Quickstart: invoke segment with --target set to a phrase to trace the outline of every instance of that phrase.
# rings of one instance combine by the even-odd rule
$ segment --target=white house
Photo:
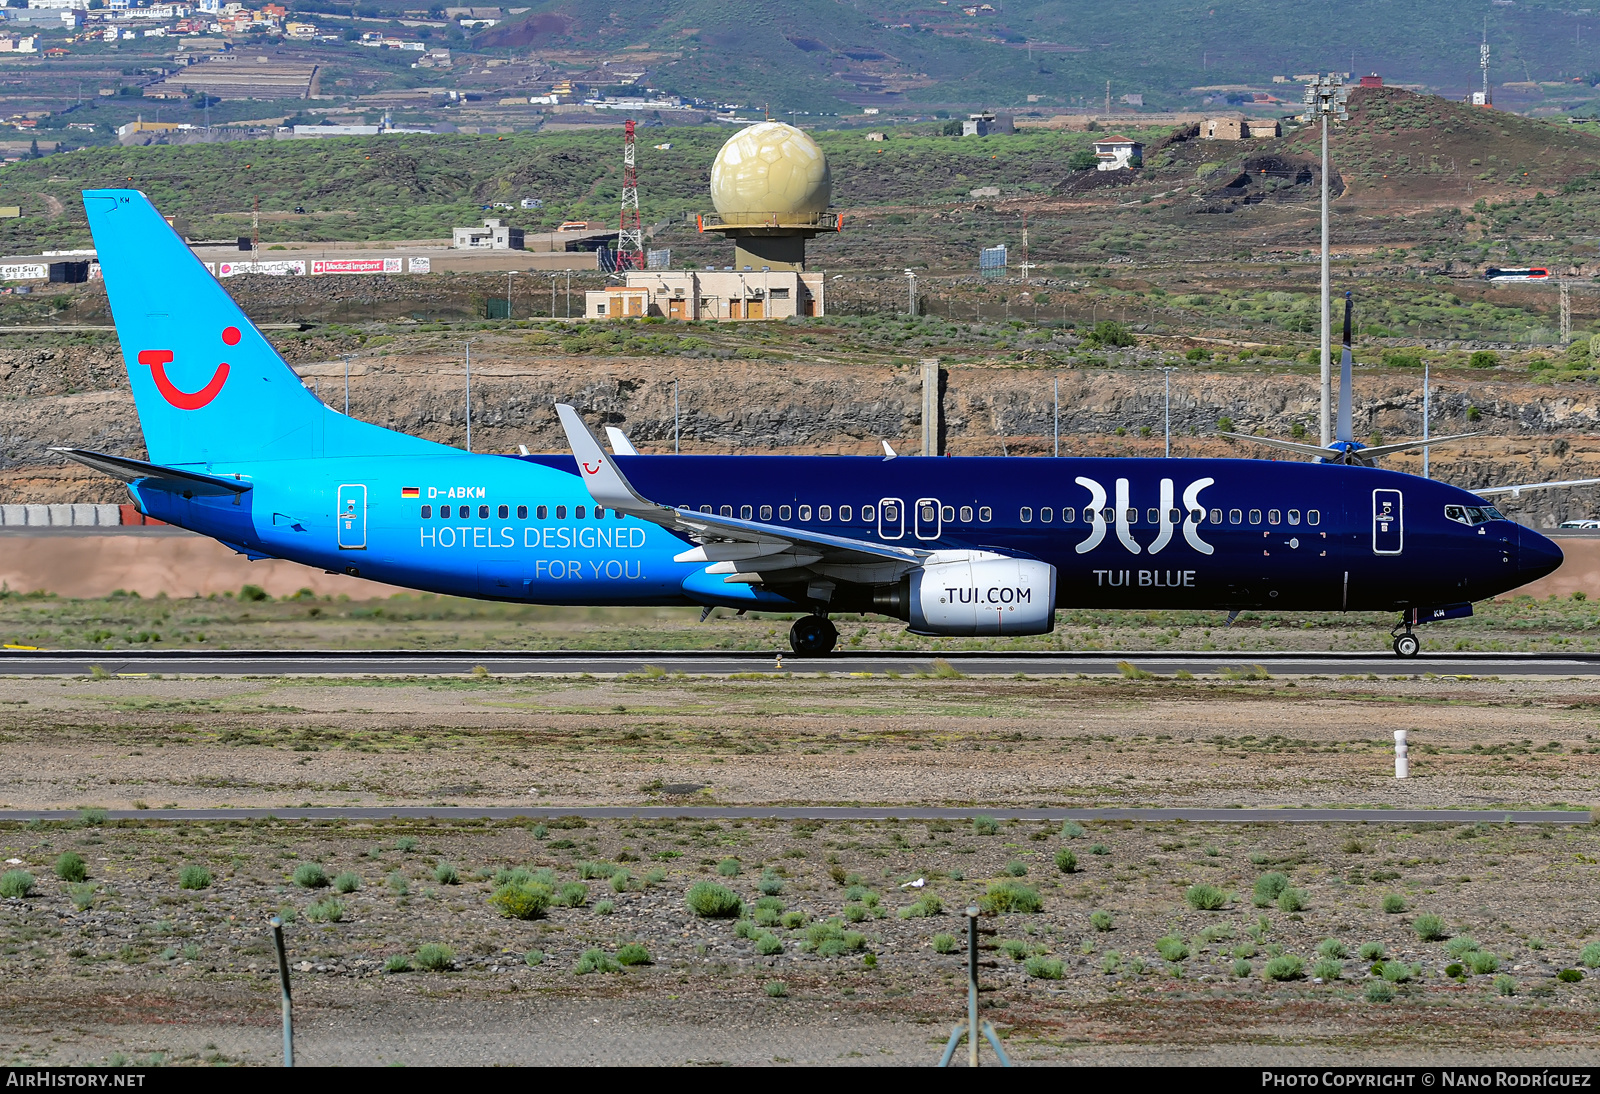
[[[524,230],[508,226],[498,219],[485,219],[481,227],[453,228],[452,248],[459,249],[524,250]]]
[[[1099,171],[1110,171],[1135,168],[1141,165],[1143,144],[1123,136],[1118,135],[1095,141],[1093,145]]]
[[[626,284],[585,293],[585,315],[593,320],[653,316],[690,321],[715,320],[757,320],[824,315],[824,275],[791,271],[660,271],[626,271]]]

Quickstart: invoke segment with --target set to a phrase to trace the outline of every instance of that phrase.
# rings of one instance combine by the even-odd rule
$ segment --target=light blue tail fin
[[[440,454],[453,449],[348,418],[326,406],[308,390],[141,191],[110,189],[84,191],[83,199],[151,462],[166,465],[228,463],[338,456]]]

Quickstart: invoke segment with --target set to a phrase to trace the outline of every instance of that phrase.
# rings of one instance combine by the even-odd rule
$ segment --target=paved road
[[[575,816],[590,819],[668,819],[865,821],[882,820],[966,820],[980,814],[1000,820],[1095,821],[1119,820],[1224,823],[1439,823],[1589,824],[1592,816],[1588,811],[1540,810],[1439,810],[1348,808],[1223,809],[1207,808],[1020,808],[833,807],[827,806],[758,807],[668,806],[573,807],[551,806],[513,807],[384,807],[107,810],[108,819],[207,821],[273,818],[281,820],[536,820]],[[78,810],[0,810],[0,822],[71,821],[81,818]]]
[[[694,675],[724,675],[749,672],[914,673],[931,671],[934,655],[877,651],[838,652],[824,657],[801,657],[770,652],[673,651],[577,652],[232,650],[220,651],[155,650],[143,652],[0,650],[0,675],[87,675],[95,665],[114,674],[276,675],[280,674],[437,675],[465,673],[482,664],[491,674],[608,674],[644,672],[650,665]],[[1164,676],[1182,670],[1203,676],[1260,665],[1275,675],[1418,674],[1481,676],[1600,676],[1600,654],[1442,653],[1404,660],[1387,653],[1221,652],[951,652],[938,654],[967,675],[1116,674],[1118,661],[1129,661],[1147,671]]]

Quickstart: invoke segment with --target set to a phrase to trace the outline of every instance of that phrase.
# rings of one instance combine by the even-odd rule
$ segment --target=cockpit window
[[[1487,523],[1488,521],[1505,519],[1501,513],[1492,506],[1470,506],[1448,505],[1444,507],[1444,513],[1447,519],[1471,526]]]

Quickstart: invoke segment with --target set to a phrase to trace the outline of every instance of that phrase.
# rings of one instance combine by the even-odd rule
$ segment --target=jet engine
[[[957,558],[934,556],[908,576],[907,616],[912,632],[954,636],[1016,635],[1049,633],[1054,627],[1056,595],[1056,568],[1046,563],[983,552],[971,552]]]

